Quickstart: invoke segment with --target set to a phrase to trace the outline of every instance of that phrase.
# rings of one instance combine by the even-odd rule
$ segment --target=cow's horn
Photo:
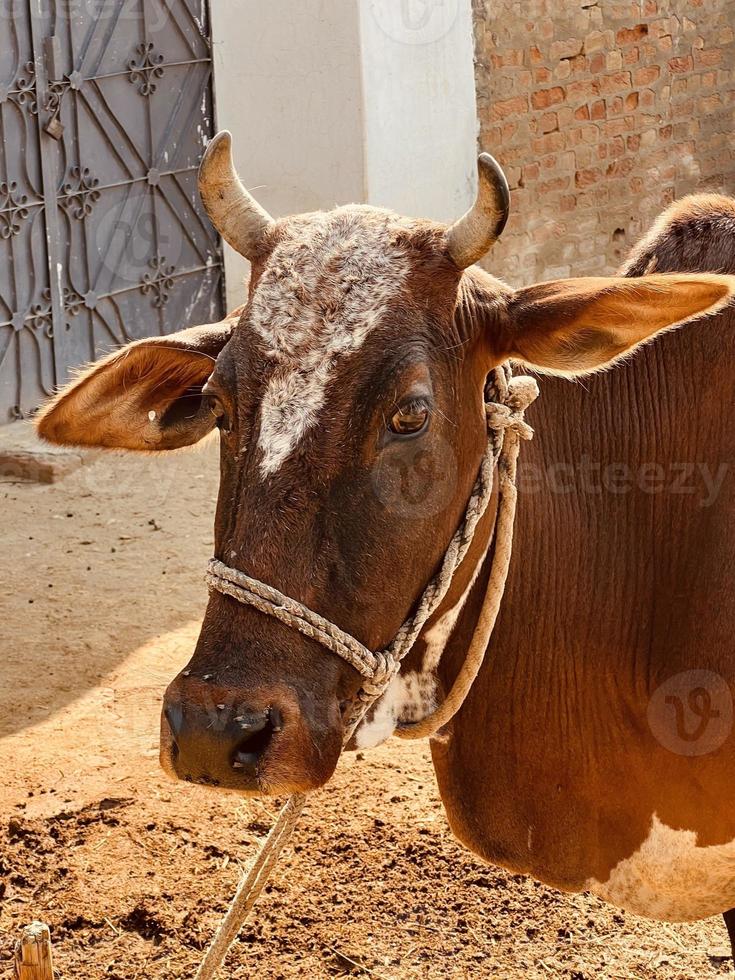
[[[219,233],[234,249],[247,258],[253,257],[264,234],[274,223],[273,218],[259,205],[242,184],[235,170],[232,157],[232,136],[227,130],[218,133],[209,144],[200,165],[198,179],[199,193],[210,220]]]
[[[476,200],[470,210],[447,229],[447,246],[449,255],[458,268],[464,269],[481,259],[498,239],[508,219],[510,202],[509,186],[502,169],[495,159],[488,153],[482,153],[478,159],[478,187]]]

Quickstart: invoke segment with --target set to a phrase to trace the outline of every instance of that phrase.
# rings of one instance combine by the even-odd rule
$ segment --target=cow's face
[[[371,208],[353,207],[281,222],[273,231],[266,256],[254,266],[250,300],[203,391],[204,403],[221,428],[221,481],[216,521],[215,553],[222,561],[303,602],[375,650],[389,643],[433,572],[461,516],[474,481],[485,438],[482,388],[489,361],[476,350],[478,339],[455,325],[454,311],[461,273],[447,256],[442,229],[432,229]],[[230,597],[212,592],[193,661],[168,689],[164,722],[164,760],[181,776],[216,780],[218,784],[277,791],[318,785],[330,776],[342,748],[342,712],[362,681],[355,671],[316,642]]]
[[[220,428],[221,474],[214,551],[220,560],[306,604],[375,650],[389,643],[434,572],[465,508],[485,445],[484,382],[490,368],[510,356],[566,373],[595,369],[671,323],[718,308],[732,293],[732,280],[713,276],[646,277],[640,280],[572,280],[513,291],[478,270],[461,271],[487,247],[500,222],[487,199],[450,230],[359,205],[274,222],[247,197],[221,155],[214,157],[217,178],[203,196],[220,230],[254,262],[248,304],[223,323],[131,345],[100,362],[58,395],[38,420],[41,435],[56,442],[158,451],[192,443],[216,426]],[[162,762],[171,773],[188,780],[259,793],[310,790],[330,778],[342,746],[344,709],[362,683],[354,669],[316,643],[265,614],[214,591],[192,659],[166,692],[162,725]]]

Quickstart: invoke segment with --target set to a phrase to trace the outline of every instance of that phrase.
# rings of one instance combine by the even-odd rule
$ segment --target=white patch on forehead
[[[388,303],[398,294],[408,274],[409,262],[405,248],[396,241],[395,232],[404,221],[392,213],[363,206],[352,206],[290,220],[287,237],[276,245],[255,290],[250,309],[250,325],[266,346],[266,356],[275,365],[262,401],[259,446],[262,452],[261,471],[264,477],[277,471],[305,434],[317,422],[334,369],[341,359],[358,352],[382,318]]]
[[[359,727],[355,740],[357,748],[372,748],[385,742],[394,732],[399,721],[406,722],[420,721],[436,708],[436,680],[431,674],[408,672],[396,676],[378,703],[372,718]]]
[[[617,863],[606,882],[601,883],[593,879],[587,883],[587,889],[610,903],[639,915],[667,921],[693,921],[723,912],[735,906],[735,841],[726,844],[702,847],[697,846],[697,833],[686,830],[675,830],[665,825],[654,814],[650,834],[635,854]]]

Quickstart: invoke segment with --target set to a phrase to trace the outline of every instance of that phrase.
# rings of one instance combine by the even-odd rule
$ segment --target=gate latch
[[[68,83],[60,77],[61,48],[59,36],[51,36],[44,39],[44,52],[48,84],[48,93],[44,107],[51,115],[43,127],[44,131],[55,140],[61,140],[64,132],[64,127],[60,120],[61,103],[63,96],[68,88]]]

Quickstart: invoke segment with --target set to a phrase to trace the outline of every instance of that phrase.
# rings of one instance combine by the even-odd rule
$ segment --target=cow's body
[[[735,489],[733,475],[734,277],[698,271],[735,269],[735,205],[721,198],[690,200],[668,215],[622,277],[557,280],[515,290],[471,266],[491,247],[507,216],[508,188],[493,158],[481,157],[476,205],[449,228],[361,206],[274,221],[248,194],[234,171],[229,134],[219,134],[207,151],[199,178],[205,206],[225,239],[253,262],[249,302],[227,321],[129,345],[96,364],[56,396],[39,417],[40,433],[55,442],[154,451],[192,444],[218,425],[221,433],[221,481],[215,529],[215,557],[308,606],[376,651],[390,643],[436,570],[467,505],[487,440],[483,388],[488,372],[508,358],[572,376],[601,369],[667,328],[702,318],[648,346],[622,368],[578,383],[545,378],[540,402],[528,415],[538,434],[521,458],[521,490],[511,573],[487,660],[463,708],[432,746],[442,796],[455,834],[481,856],[569,890],[591,888],[616,903],[653,917],[687,920],[735,906],[735,767],[730,763],[735,665],[730,634],[735,618],[729,587]],[[250,793],[307,792],[328,781],[340,755],[346,724],[363,679],[352,666],[273,617],[213,590],[193,658],[165,693],[161,761],[178,778]],[[459,671],[478,614],[491,564],[492,506],[481,520],[466,559],[393,684],[355,736],[357,746],[376,744],[402,722],[422,718]],[[698,274],[658,275],[679,268]]]
[[[576,383],[545,377],[541,397],[529,413],[537,438],[523,449],[514,554],[502,608],[485,665],[447,740],[434,742],[433,754],[442,794],[454,832],[471,848],[486,858],[568,890],[587,889],[639,914],[672,920],[700,918],[735,906],[735,742],[728,690],[735,696],[735,598],[732,587],[732,563],[735,552],[735,313],[729,311],[691,328],[669,333],[645,348],[620,369]],[[735,270],[735,206],[726,207],[713,198],[710,215],[685,224],[684,212],[651,243],[659,271]],[[457,671],[482,592],[479,584],[465,607],[442,661],[445,683]],[[684,678],[679,690],[653,692],[672,675],[691,671],[713,672]],[[652,255],[645,249],[628,264],[628,274],[643,273]],[[703,683],[705,691],[688,704],[684,695]]]

